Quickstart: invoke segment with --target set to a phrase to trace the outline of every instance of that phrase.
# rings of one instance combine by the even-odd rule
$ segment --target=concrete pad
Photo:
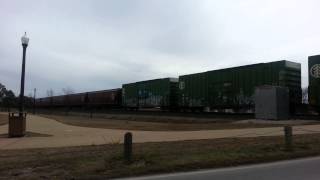
[[[90,145],[110,144],[115,143],[122,143],[124,134],[128,131],[122,130],[103,129],[95,128],[90,128],[74,126],[63,124],[54,120],[38,116],[28,115],[27,120],[27,131],[35,133],[53,135],[49,137],[34,137],[10,138],[0,137],[0,149],[13,149],[36,148],[59,147]],[[261,128],[243,129],[221,130],[188,131],[167,131],[163,132],[143,131],[129,131],[133,133],[133,139],[134,143],[152,142],[179,141],[184,140],[217,139],[218,138],[254,137],[263,136],[276,136],[283,135],[283,128],[279,127],[273,127],[271,128]],[[294,134],[320,133],[320,125],[307,125],[303,126],[297,126],[293,128]],[[6,134],[9,126],[5,125],[0,127],[0,134]]]

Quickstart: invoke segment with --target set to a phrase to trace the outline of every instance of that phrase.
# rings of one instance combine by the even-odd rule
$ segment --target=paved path
[[[319,169],[320,163],[320,157],[315,158],[311,158],[295,160],[284,161],[272,163],[245,166],[228,168],[200,171],[181,173],[169,174],[154,176],[148,176],[136,178],[129,178],[126,180],[168,180],[166,179],[175,180],[195,180],[193,179],[210,180],[214,179],[221,180],[320,180],[320,173]]]
[[[52,135],[51,137],[34,137],[12,138],[8,138],[0,137],[0,149],[12,149],[31,148],[54,147],[79,146],[82,145],[95,145],[111,143],[117,143],[122,142],[123,136],[126,131],[124,130],[101,129],[97,128],[90,128],[74,126],[63,124],[54,120],[42,117],[29,115],[27,119],[27,131],[37,133]],[[168,131],[164,132],[140,131],[131,131],[133,134],[133,139],[135,143],[144,142],[152,142],[173,141],[188,140],[211,139],[221,138],[238,137],[276,136],[283,134],[283,128],[279,127],[275,127],[271,128],[238,129],[230,130],[216,130],[194,131]],[[298,126],[294,128],[294,134],[316,133],[320,133],[320,125],[308,125],[304,126]],[[6,134],[9,126],[5,125],[0,127],[0,134]]]

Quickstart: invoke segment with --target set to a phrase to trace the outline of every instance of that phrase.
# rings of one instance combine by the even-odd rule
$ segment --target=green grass
[[[0,177],[22,179],[28,178],[30,179],[47,178],[51,179],[76,178],[88,179],[93,178],[105,178],[134,176],[158,173],[172,172],[212,168],[234,166],[245,164],[257,163],[296,158],[311,156],[320,155],[320,134],[312,135],[300,135],[294,137],[295,146],[293,151],[285,151],[283,141],[283,137],[264,137],[256,138],[226,139],[206,140],[173,142],[133,144],[133,158],[130,164],[123,160],[122,155],[122,145],[118,144],[110,145],[61,148],[36,149],[28,150],[4,150],[0,151]]]

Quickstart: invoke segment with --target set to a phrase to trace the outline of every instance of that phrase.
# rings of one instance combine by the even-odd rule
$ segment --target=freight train
[[[256,87],[265,85],[280,86],[284,86],[289,88],[290,96],[290,103],[294,108],[294,104],[299,104],[301,101],[301,64],[288,61],[278,61],[276,62],[255,64],[251,65],[237,67],[217,70],[194,74],[181,76],[179,77],[181,94],[180,99],[180,107],[186,109],[197,109],[201,110],[205,108],[209,110],[213,109],[217,110],[224,109],[231,109],[235,111],[241,110],[245,111],[254,108],[254,93]]]
[[[122,90],[123,89],[120,88],[116,89],[112,89],[108,90],[96,91],[82,93],[70,94],[66,95],[56,96],[41,98],[36,99],[36,106],[39,108],[59,108],[64,107],[71,108],[75,107],[86,108],[88,107],[93,108],[117,108],[121,107]]]
[[[289,89],[290,105],[292,111],[302,102],[301,87],[301,64],[284,60],[273,62],[256,64],[210,71],[193,74],[179,76],[179,78],[166,78],[143,81],[136,82],[122,85],[122,88],[109,90],[72,94],[59,96],[40,98],[36,100],[36,106],[40,108],[57,107],[94,107],[136,109],[155,108],[166,110],[203,111],[230,110],[234,112],[253,110],[254,106],[254,92],[256,87],[266,85],[287,87]],[[309,101],[312,106],[320,109],[320,56],[310,56],[309,61]]]
[[[132,83],[128,84],[124,84],[122,87],[122,106],[127,109],[151,108],[158,107],[162,109],[176,109],[178,106],[178,88],[179,80],[176,78],[165,78],[161,79],[157,79]]]

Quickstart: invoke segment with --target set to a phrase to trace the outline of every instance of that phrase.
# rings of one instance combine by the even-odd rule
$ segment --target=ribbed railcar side
[[[50,104],[54,107],[58,107],[65,106],[66,96],[64,95],[60,95],[62,96],[55,96],[51,97],[52,99],[52,103]]]
[[[171,107],[175,106],[176,102],[172,103],[174,98],[177,99],[175,96],[178,92],[171,92],[177,90],[178,82],[177,78],[164,78],[162,79],[157,79],[132,83],[128,84],[124,84],[122,87],[122,100],[124,108],[154,108],[159,107],[163,109],[171,109]]]
[[[39,108],[45,108],[50,107],[52,106],[53,98],[54,97],[42,97],[44,98],[40,98],[36,99],[36,107]]]
[[[281,61],[279,67],[280,65],[279,76],[279,86],[282,86],[290,88],[289,89],[289,95],[291,107],[302,103],[302,98],[301,79],[301,64],[287,61]]]
[[[46,107],[51,107],[53,102],[53,97],[48,97],[44,99],[44,103]]]
[[[207,101],[207,93],[208,95],[207,89],[208,91],[207,82],[207,74],[205,73],[198,73],[196,74],[184,75],[179,77],[179,104],[180,108],[185,109],[190,109],[188,108],[195,109],[201,109],[201,108],[206,106],[208,102]]]
[[[101,91],[89,92],[85,95],[87,95],[87,97],[84,96],[84,101],[86,101],[89,106],[114,107],[120,107],[121,105],[121,95],[122,91],[120,88],[118,89],[105,90]]]
[[[43,106],[42,99],[43,98],[40,98],[36,99],[35,103],[36,101],[36,107],[42,107]]]
[[[68,107],[81,107],[85,106],[85,99],[86,93],[75,93],[77,94],[72,94],[64,95],[65,99],[65,101],[64,105]]]
[[[121,98],[122,91],[120,87],[119,89],[115,89],[99,91],[80,93],[72,94],[57,96],[41,98],[36,99],[36,106],[39,107],[66,107],[70,108],[75,107],[82,107],[84,108],[89,106],[96,107],[121,107]]]
[[[126,108],[137,108],[138,106],[138,88],[135,82],[130,84],[123,84],[122,87],[122,106]]]
[[[170,82],[170,94],[168,96],[168,100],[170,105],[170,109],[173,110],[177,110],[179,107],[178,100],[179,102],[179,85],[178,78],[177,80],[176,78],[177,82]]]
[[[51,98],[52,97],[43,97],[45,98],[40,98],[36,99],[36,107],[45,108],[51,106],[51,101],[52,103]]]
[[[249,109],[254,107],[254,102],[253,97],[255,88],[259,86],[265,85],[284,86],[289,87],[291,100],[292,102],[297,103],[301,102],[301,66],[300,64],[287,61],[278,61],[276,62],[256,64],[225,69],[215,70],[202,73],[181,76],[179,77],[180,85],[180,91],[181,95],[179,103],[182,108],[191,108],[189,109],[197,108],[226,109],[231,108],[236,110],[238,109],[245,108]]]

